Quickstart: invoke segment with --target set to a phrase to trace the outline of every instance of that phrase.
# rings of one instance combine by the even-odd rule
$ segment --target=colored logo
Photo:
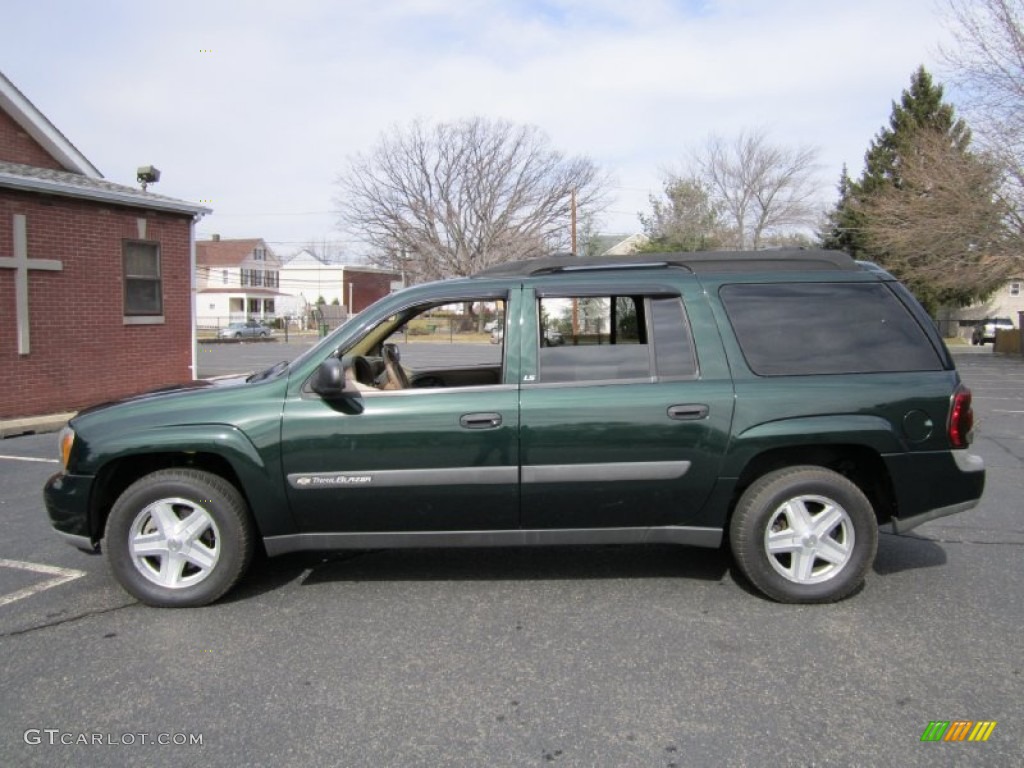
[[[944,741],[950,742],[975,741],[982,742],[988,740],[997,724],[997,721],[931,721],[922,734],[921,741],[931,742]]]

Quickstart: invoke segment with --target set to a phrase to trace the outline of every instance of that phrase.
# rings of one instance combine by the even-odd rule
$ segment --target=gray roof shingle
[[[79,174],[42,168],[4,161],[0,161],[0,187],[4,187],[100,201],[136,207],[186,213],[198,216],[212,213],[212,209],[193,203],[118,184],[102,179],[92,178]]]

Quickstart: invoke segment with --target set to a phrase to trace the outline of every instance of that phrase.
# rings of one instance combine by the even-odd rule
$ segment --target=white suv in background
[[[979,322],[975,328],[972,335],[972,345],[984,344],[988,342],[994,343],[997,330],[1013,330],[1014,326],[1012,320],[1008,318],[987,318]]]

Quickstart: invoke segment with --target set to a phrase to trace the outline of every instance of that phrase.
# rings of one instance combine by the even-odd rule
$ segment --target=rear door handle
[[[707,418],[709,411],[709,406],[702,404],[682,404],[670,406],[667,410],[668,417],[674,420],[686,421],[699,420]]]
[[[502,422],[502,416],[498,413],[469,413],[461,416],[459,422],[462,427],[468,429],[491,429],[499,427]]]

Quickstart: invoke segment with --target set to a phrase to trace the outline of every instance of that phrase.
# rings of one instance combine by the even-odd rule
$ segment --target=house
[[[992,317],[1007,318],[1011,319],[1017,328],[1021,328],[1020,316],[1024,311],[1024,277],[1016,277],[1009,280],[984,302],[962,309],[959,313],[961,324],[968,323],[972,325],[974,321]],[[970,336],[970,328],[966,333]]]
[[[90,404],[194,378],[195,354],[193,323],[194,223],[211,210],[202,206],[107,181],[93,164],[0,72],[0,366],[4,380],[0,392],[0,423],[20,418],[74,411]]]
[[[280,290],[280,277],[281,261],[263,239],[223,239],[215,233],[210,240],[197,242],[196,300],[196,324],[201,327],[222,327],[230,323],[250,319],[264,319],[273,318],[279,315],[278,298],[283,295]]]
[[[630,235],[618,234],[612,234],[604,235],[596,234],[585,240],[578,255],[585,256],[614,256],[629,255],[637,252],[649,242],[649,237],[642,233],[635,233]]]
[[[947,336],[961,336],[969,340],[975,326],[986,317],[1009,317],[1018,330],[1024,327],[1024,278],[1013,278],[1003,285],[984,301],[952,312],[952,321],[947,329],[943,329]]]
[[[283,313],[300,318],[322,298],[326,305],[338,304],[351,313],[357,313],[402,286],[401,273],[372,266],[328,263],[305,248],[281,266],[281,277],[282,291],[289,296],[282,300]]]

